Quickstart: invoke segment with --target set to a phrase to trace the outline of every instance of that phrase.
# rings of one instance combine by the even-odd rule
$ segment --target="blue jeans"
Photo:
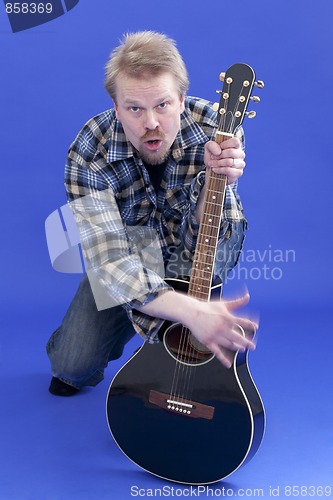
[[[47,344],[47,351],[51,364],[53,376],[58,378],[64,382],[79,389],[84,386],[96,386],[104,377],[104,370],[109,361],[119,358],[122,354],[125,344],[135,335],[135,331],[124,310],[120,305],[109,309],[98,311],[95,302],[87,276],[85,275],[81,281],[78,289],[61,325],[52,335]]]
[[[135,335],[135,331],[124,309],[120,306],[98,311],[95,302],[87,276],[85,275],[60,327],[53,333],[47,345],[47,352],[51,362],[52,370],[52,375],[58,378],[64,382],[77,388],[84,386],[96,386],[104,377],[104,371],[109,361],[119,358],[122,354],[125,344]],[[241,221],[226,225],[222,238],[217,249],[215,267],[215,277],[225,282],[227,274],[236,264],[240,254],[244,238],[244,233],[246,226],[245,222]],[[173,277],[172,273],[168,273],[169,277]]]

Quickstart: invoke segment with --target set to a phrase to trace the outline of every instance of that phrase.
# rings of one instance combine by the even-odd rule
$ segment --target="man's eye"
[[[140,108],[136,106],[132,106],[131,108],[130,106],[130,110],[134,113],[137,113],[140,109]]]
[[[165,109],[167,107],[167,103],[165,102],[161,103],[160,103],[158,107],[161,109]]]

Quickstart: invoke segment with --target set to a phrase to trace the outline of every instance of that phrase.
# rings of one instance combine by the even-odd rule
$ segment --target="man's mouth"
[[[151,139],[149,140],[144,142],[144,144],[149,150],[154,151],[160,148],[161,144],[162,144],[162,140],[160,139]]]

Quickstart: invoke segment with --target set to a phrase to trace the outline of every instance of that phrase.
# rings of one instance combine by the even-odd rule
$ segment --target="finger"
[[[231,161],[236,160],[243,160],[245,157],[245,152],[241,149],[231,148],[227,148],[229,149],[224,149],[219,156],[219,158],[226,159],[231,159]]]
[[[221,155],[221,148],[219,144],[214,141],[208,141],[205,146],[208,153],[209,153],[214,156],[218,156]]]
[[[227,167],[217,167],[212,169],[213,172],[220,175],[223,174],[227,176],[227,180],[228,184],[230,184],[234,182],[240,178],[243,174],[243,170]]]
[[[212,345],[208,347],[209,349],[215,356],[226,368],[231,368],[234,357],[234,353],[232,353],[226,349],[225,349],[217,344],[212,344]]]
[[[230,343],[229,348],[233,350],[239,350],[243,352],[247,349],[254,350],[256,347],[252,339],[252,338],[247,337],[244,328],[240,325],[240,321],[234,325],[229,336],[229,341]],[[240,317],[236,320],[241,319]]]
[[[252,320],[248,318],[237,317],[236,321],[239,326],[243,329],[246,336],[252,340],[253,340],[254,337],[259,327],[259,322],[257,321]]]
[[[242,318],[238,318],[238,320],[240,320],[236,325],[236,331],[240,333],[241,337],[241,339],[234,340],[234,345],[235,347],[239,346],[239,351],[243,352],[247,349],[254,350],[256,349],[256,345],[253,341],[254,332],[253,323],[249,322],[249,320],[244,320],[243,325],[244,323],[244,329],[241,324],[242,322]],[[247,322],[251,323],[251,328],[249,327]],[[251,336],[248,336],[249,332],[251,332]]]
[[[236,309],[243,307],[248,304],[250,298],[250,294],[247,292],[245,292],[244,295],[238,298],[225,301],[224,302],[225,305],[229,312],[231,312],[235,310]]]
[[[246,337],[243,329],[238,324],[233,323],[229,328],[225,326],[224,327],[220,334],[215,335],[214,339],[206,345],[210,349],[212,345],[217,345],[221,348],[225,348],[231,351],[239,351],[243,352],[247,349],[255,350],[255,346],[252,341],[252,340]]]
[[[220,143],[221,149],[225,150],[226,149],[234,148],[237,149],[241,149],[241,143],[239,139],[235,136],[231,138],[224,141]]]

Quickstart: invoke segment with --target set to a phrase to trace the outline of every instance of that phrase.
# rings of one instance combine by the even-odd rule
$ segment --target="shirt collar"
[[[112,129],[110,134],[109,143],[106,147],[108,148],[107,159],[108,163],[110,163],[121,160],[129,158],[134,156],[135,151],[131,143],[127,139],[120,121],[115,118],[114,120]]]
[[[209,139],[200,126],[194,119],[188,107],[185,107],[185,109],[181,116],[181,125],[172,148],[172,154],[175,160],[180,160],[184,155],[185,149],[201,144],[206,143]],[[207,124],[211,125],[216,128],[216,122],[211,121],[211,124],[208,119]]]

